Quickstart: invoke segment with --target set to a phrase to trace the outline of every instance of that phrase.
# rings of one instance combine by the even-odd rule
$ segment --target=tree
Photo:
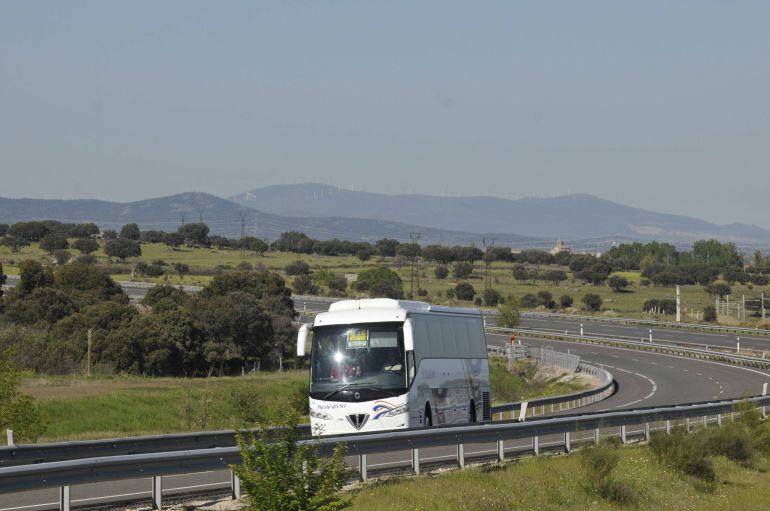
[[[267,243],[262,240],[255,237],[248,237],[248,236],[239,239],[236,243],[237,248],[241,250],[246,250],[251,251],[258,255],[265,253],[269,247]]]
[[[441,280],[446,279],[449,273],[447,266],[443,265],[438,265],[434,270],[434,274],[437,279]]]
[[[192,247],[209,247],[209,242],[208,236],[209,232],[209,227],[204,223],[190,223],[179,227],[177,233],[183,236],[185,244]]]
[[[521,299],[521,306],[526,309],[530,309],[538,307],[539,303],[538,297],[532,293],[528,293],[523,295]]]
[[[141,241],[147,243],[162,243],[167,233],[159,230],[149,230],[141,232]]]
[[[130,257],[137,257],[141,256],[141,247],[139,243],[135,241],[119,238],[117,239],[112,239],[107,241],[105,245],[105,254],[111,257],[116,257],[122,261],[124,261]]]
[[[374,249],[375,253],[381,256],[386,257],[393,257],[396,255],[396,251],[400,243],[394,239],[383,238],[375,242]]]
[[[122,289],[109,275],[106,271],[92,265],[75,263],[60,267],[54,274],[54,287],[65,292],[82,307],[106,300],[116,300],[127,304],[128,298]]]
[[[56,250],[63,250],[69,248],[69,244],[67,239],[64,234],[54,233],[50,233],[43,237],[40,241],[40,248],[45,251],[52,255]]]
[[[304,233],[295,231],[289,231],[281,234],[278,240],[274,241],[272,245],[274,250],[285,252],[304,253],[311,253],[313,249],[314,241]]]
[[[190,268],[188,264],[178,262],[173,265],[174,269],[180,277],[180,279],[183,279],[185,275],[189,273],[190,272]]]
[[[249,495],[248,506],[251,511],[273,510],[290,511],[332,511],[341,509],[348,503],[340,492],[347,479],[348,470],[344,460],[345,450],[344,445],[337,446],[330,458],[320,457],[318,445],[312,443],[296,444],[301,440],[299,431],[295,426],[298,419],[295,413],[288,413],[270,429],[264,428],[248,437],[239,434],[237,439],[241,452],[242,464],[232,467],[240,479],[244,491]]]
[[[136,223],[130,223],[124,225],[121,229],[119,236],[121,239],[125,239],[135,241],[139,241],[141,238],[141,231]]]
[[[519,325],[520,321],[520,313],[514,300],[509,299],[498,306],[497,325],[506,328],[513,328]]]
[[[767,286],[770,282],[770,278],[766,275],[757,274],[751,276],[751,282],[753,285],[760,286]]]
[[[310,274],[310,266],[304,261],[300,260],[296,260],[288,264],[284,269],[285,274],[291,276],[302,275],[306,275]]]
[[[115,230],[111,229],[107,229],[102,232],[102,237],[106,240],[110,240],[117,239],[118,235],[118,234]]]
[[[375,297],[381,296],[390,298],[399,299],[403,298],[403,284],[401,279],[398,274],[383,266],[377,266],[377,267],[365,270],[359,273],[355,286],[355,290],[367,292],[370,296]]]
[[[568,277],[566,272],[562,270],[548,270],[543,272],[540,278],[545,281],[551,282],[553,285],[558,286],[561,282],[566,281]]]
[[[574,302],[573,298],[569,295],[562,295],[559,299],[560,306],[564,309],[572,307],[572,306]]]
[[[590,293],[583,296],[581,300],[584,305],[586,306],[587,310],[592,311],[599,311],[601,308],[603,302],[600,296],[596,294]]]
[[[58,265],[63,265],[67,263],[71,258],[71,254],[68,250],[64,249],[60,249],[54,251],[53,255]]]
[[[363,250],[359,250],[356,254],[356,256],[361,262],[368,261],[371,257],[371,253],[370,251],[366,249],[361,249]]]
[[[456,262],[453,267],[453,276],[457,279],[463,279],[468,278],[472,274],[473,270],[473,264],[469,262]]]
[[[160,301],[168,301],[177,305],[183,305],[188,301],[189,297],[183,290],[173,286],[165,285],[159,285],[150,288],[142,299],[142,303],[146,305],[153,306],[157,305]]]
[[[524,282],[530,279],[530,273],[524,265],[518,264],[513,266],[513,276],[517,281]]]
[[[32,260],[25,260],[20,264],[19,269],[20,280],[14,290],[14,295],[22,295],[30,293],[37,288],[51,286],[54,280],[53,275],[49,269],[42,266],[39,262]]]
[[[6,312],[6,316],[11,322],[27,325],[43,323],[49,327],[69,315],[77,312],[77,308],[73,301],[65,292],[49,287],[41,287],[35,289],[29,294],[12,298],[8,304]]]
[[[176,232],[172,233],[168,233],[164,235],[163,242],[165,244],[173,249],[181,245],[185,242],[185,237],[181,234]]]
[[[295,294],[304,295],[317,295],[319,290],[317,285],[313,281],[312,277],[306,274],[305,275],[301,275],[295,278],[292,285]]]
[[[345,291],[347,287],[347,279],[342,275],[336,275],[326,283],[330,290],[341,292]]]
[[[537,298],[538,304],[548,309],[552,309],[555,308],[556,304],[551,293],[545,290],[538,292]]]
[[[9,227],[7,235],[8,236],[18,237],[29,242],[39,242],[43,237],[52,232],[52,227],[58,225],[62,225],[57,222],[47,222],[31,221],[29,222],[19,222],[14,224]]]
[[[12,352],[5,350],[0,352],[0,430],[14,430],[14,440],[19,441],[34,442],[44,432],[44,422],[35,399],[29,396],[21,394],[19,390],[21,382],[21,373],[14,363]]]
[[[476,293],[474,288],[471,284],[467,283],[460,283],[455,286],[454,290],[454,294],[457,299],[469,301],[473,299]]]
[[[4,237],[7,233],[9,228],[9,225],[8,224],[0,223],[0,238]]]
[[[718,297],[723,300],[727,295],[731,294],[731,287],[724,283],[719,282],[705,286],[704,285],[704,289],[711,297]]]
[[[629,285],[629,281],[625,278],[618,275],[613,275],[609,277],[607,282],[608,286],[615,292],[621,292],[625,290]]]
[[[97,251],[99,248],[99,243],[94,239],[88,238],[76,239],[72,244],[72,248],[79,251],[83,254],[90,254]]]
[[[16,236],[8,235],[1,239],[2,244],[9,248],[12,254],[17,254],[21,253],[22,249],[30,244],[28,241],[23,238]]]
[[[501,296],[499,292],[491,288],[489,288],[484,291],[483,296],[484,304],[489,307],[496,307],[501,300]]]

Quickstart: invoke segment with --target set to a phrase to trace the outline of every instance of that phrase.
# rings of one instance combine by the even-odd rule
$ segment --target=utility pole
[[[765,301],[764,292],[762,292],[761,295],[761,316],[763,320],[766,318],[765,307]]]
[[[491,272],[491,249],[494,245],[495,241],[495,238],[483,238],[482,242],[485,248],[486,253],[485,258],[485,289],[491,289],[492,285]]]
[[[181,214],[181,225],[184,226],[185,224],[185,214],[183,211]]]
[[[419,289],[420,286],[419,281],[419,262],[418,255],[415,250],[412,256],[411,268],[410,287],[410,294],[414,297],[414,288],[415,274],[417,278],[417,288]],[[414,244],[418,244],[421,234],[420,232],[410,232],[410,238]]]
[[[676,287],[676,322],[680,322],[681,320],[681,294],[680,287],[678,284]]]

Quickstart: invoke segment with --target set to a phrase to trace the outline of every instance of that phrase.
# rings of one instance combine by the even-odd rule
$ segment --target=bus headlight
[[[407,413],[408,409],[406,404],[403,405],[398,407],[391,410],[387,413],[384,415],[387,417],[391,417]]]
[[[310,417],[323,420],[333,420],[333,418],[330,414],[320,411],[313,410],[311,409],[309,413]]]

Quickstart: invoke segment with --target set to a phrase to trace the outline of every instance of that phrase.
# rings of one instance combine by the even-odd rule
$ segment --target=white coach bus
[[[312,324],[303,324],[298,335],[297,356],[305,356],[308,334],[312,331],[310,385],[310,418],[313,435],[325,435],[378,431],[484,421],[490,419],[490,380],[483,321],[479,310],[431,305],[423,302],[386,299],[343,300],[332,304],[327,312],[319,313]]]

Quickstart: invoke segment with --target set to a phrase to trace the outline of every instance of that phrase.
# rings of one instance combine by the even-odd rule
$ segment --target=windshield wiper
[[[364,386],[349,386],[345,389],[362,390],[374,392],[379,392],[389,397],[394,397],[400,395],[397,393],[379,388]]]
[[[340,392],[348,390],[361,390],[373,392],[377,392],[383,394],[388,397],[395,397],[400,394],[394,392],[378,388],[365,386],[357,386],[349,385],[335,390],[330,392],[322,397],[321,400],[327,400],[335,395]]]

